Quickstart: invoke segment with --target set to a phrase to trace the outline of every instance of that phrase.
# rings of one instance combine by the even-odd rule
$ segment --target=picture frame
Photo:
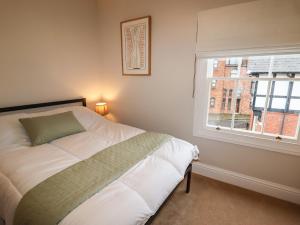
[[[145,16],[120,22],[121,36],[121,45],[122,67],[122,72],[123,76],[151,76],[151,16]]]

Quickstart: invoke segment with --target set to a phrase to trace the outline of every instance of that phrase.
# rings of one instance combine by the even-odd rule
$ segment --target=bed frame
[[[8,107],[4,108],[0,108],[0,113],[17,111],[24,110],[39,108],[55,106],[62,105],[70,104],[75,103],[80,103],[84,106],[86,107],[86,98],[77,98],[79,99],[74,99],[59,101],[50,102],[34,104],[24,105]]]
[[[15,112],[13,111],[27,110],[31,109],[47,107],[63,105],[71,104],[76,103],[80,103],[83,105],[82,106],[86,107],[86,98],[76,98],[78,99],[73,99],[60,101],[56,101],[43,103],[24,105],[16,106],[1,108],[0,109],[0,113]],[[190,191],[191,176],[192,170],[192,163],[191,165],[190,163],[185,172],[184,178],[187,178],[186,187],[185,193],[189,193]],[[171,197],[172,195],[175,191],[179,184],[177,186],[170,194],[157,211],[154,215],[149,218],[145,225],[150,225],[163,207]],[[0,219],[0,225],[1,225],[1,217]]]

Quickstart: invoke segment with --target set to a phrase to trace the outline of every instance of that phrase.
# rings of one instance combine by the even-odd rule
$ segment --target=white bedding
[[[6,225],[12,225],[15,210],[23,195],[37,184],[60,171],[114,144],[118,143],[145,131],[132,127],[111,122],[84,107],[74,106],[54,110],[47,112],[31,114],[21,114],[8,118],[13,126],[9,127],[0,117],[0,216],[6,221]],[[61,221],[59,225],[133,225],[144,224],[157,210],[169,194],[184,177],[185,170],[193,158],[197,158],[198,152],[196,147],[182,140],[173,138],[162,146],[153,154],[137,164],[121,177],[109,185],[79,206]],[[16,123],[18,117],[37,116],[62,112],[71,110],[87,131],[77,134],[58,139],[50,143],[34,147],[30,147],[29,141],[24,134],[21,124]]]

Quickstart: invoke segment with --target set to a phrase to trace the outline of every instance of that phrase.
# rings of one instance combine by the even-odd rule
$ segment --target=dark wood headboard
[[[9,112],[15,111],[32,109],[37,108],[47,107],[61,105],[76,103],[82,103],[83,106],[86,107],[86,98],[77,98],[79,99],[74,99],[59,101],[49,102],[33,104],[26,105],[14,106],[2,108],[0,108],[0,113]]]

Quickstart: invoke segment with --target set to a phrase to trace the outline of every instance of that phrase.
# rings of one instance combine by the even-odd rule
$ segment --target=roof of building
[[[279,56],[275,56],[274,59],[273,65],[272,72],[278,73],[282,72],[283,73],[287,73],[287,72],[291,73],[295,73],[300,72],[300,56],[299,54],[297,55]],[[253,57],[249,57],[248,60],[248,71],[249,69],[251,73],[265,73],[269,71],[269,67],[271,58],[271,56],[257,56]]]

